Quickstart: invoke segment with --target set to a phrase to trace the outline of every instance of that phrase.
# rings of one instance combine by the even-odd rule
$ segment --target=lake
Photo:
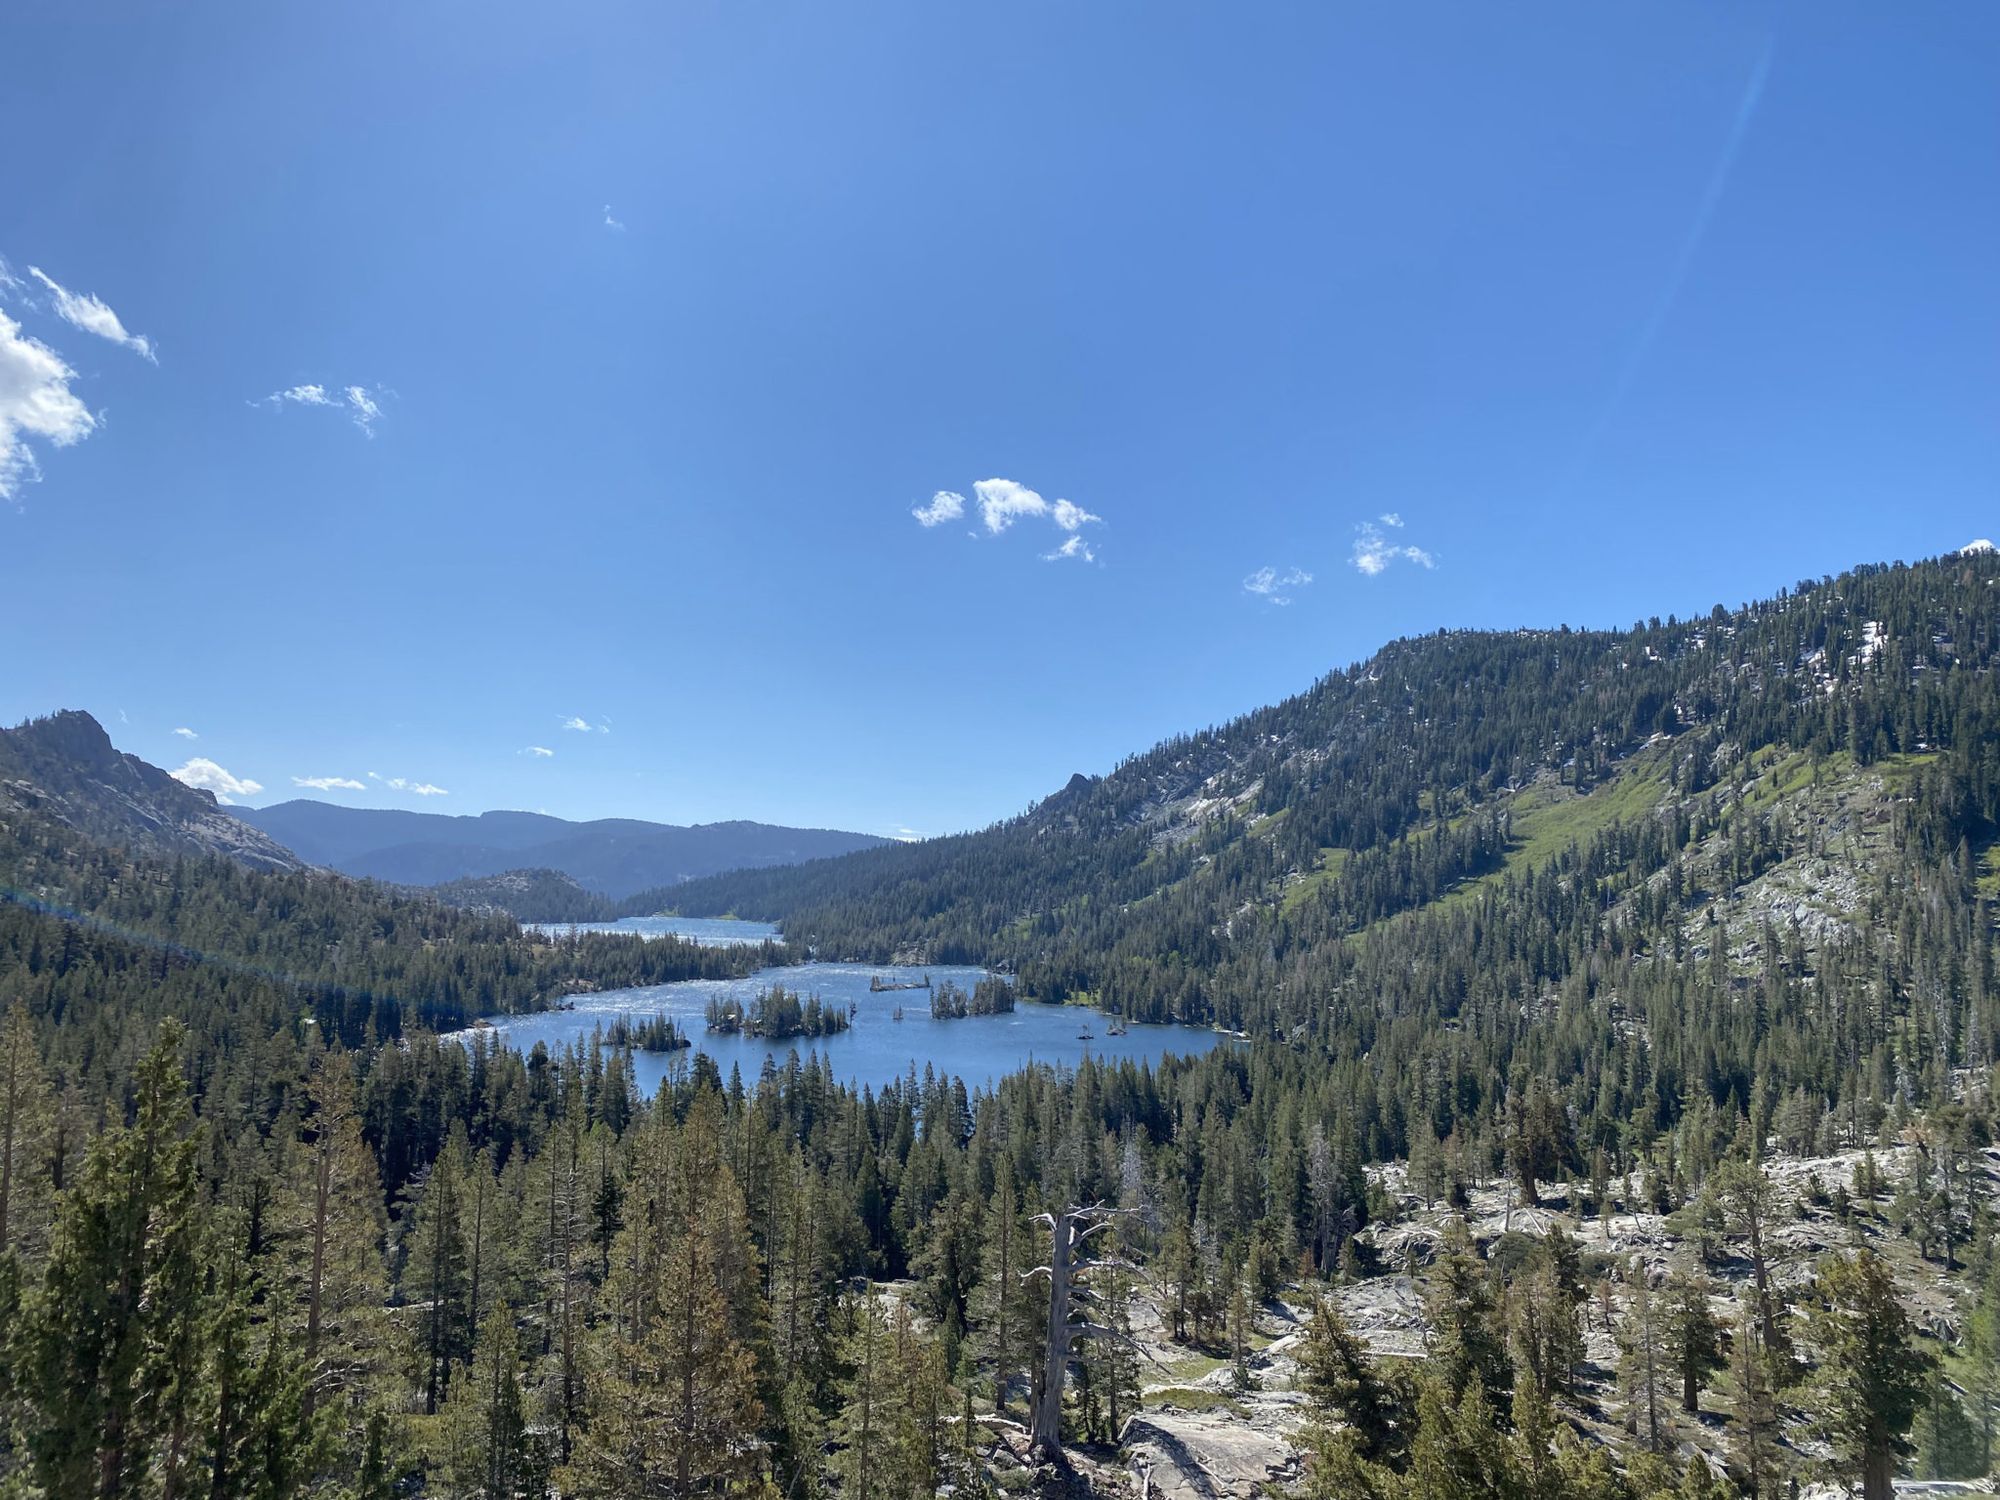
[[[676,936],[704,946],[730,947],[780,940],[779,928],[774,924],[719,918],[654,916],[626,918],[610,922],[555,923],[522,923],[523,929],[554,937],[563,937],[583,933],[625,933],[650,938]]]
[[[506,1045],[522,1050],[587,1040],[594,1028],[626,1015],[640,1021],[662,1013],[676,1021],[698,1051],[714,1059],[725,1079],[738,1067],[747,1086],[755,1083],[768,1056],[781,1067],[790,1051],[821,1054],[842,1082],[879,1088],[929,1064],[941,1075],[958,1075],[972,1088],[991,1084],[1029,1062],[1074,1065],[1084,1057],[1156,1060],[1170,1053],[1197,1055],[1216,1046],[1219,1034],[1204,1028],[1175,1025],[1133,1025],[1124,1036],[1107,1035],[1108,1018],[1084,1007],[1020,1003],[1012,1014],[932,1020],[927,990],[870,993],[870,979],[953,981],[970,992],[985,970],[937,965],[929,968],[812,963],[766,969],[744,979],[691,981],[576,996],[574,1010],[493,1018],[492,1030]],[[705,1016],[709,999],[722,995],[745,1003],[774,984],[857,1009],[850,1030],[836,1036],[771,1042],[742,1036],[706,1033]],[[659,1053],[633,1052],[633,1068],[642,1093],[651,1095],[670,1067],[685,1067],[693,1052]],[[1088,1042],[1077,1035],[1086,1028],[1096,1035]]]

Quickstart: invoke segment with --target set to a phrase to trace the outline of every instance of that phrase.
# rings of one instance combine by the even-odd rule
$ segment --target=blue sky
[[[215,784],[381,805],[791,822],[927,833],[981,824],[1154,741],[1281,697],[1397,635],[1449,625],[1610,624],[1739,601],[1859,561],[1922,556],[2000,531],[2000,8],[1932,4],[1210,5],[389,4],[120,6],[39,0],[0,16],[0,131],[12,144],[0,204],[0,718],[88,707],[127,749]]]

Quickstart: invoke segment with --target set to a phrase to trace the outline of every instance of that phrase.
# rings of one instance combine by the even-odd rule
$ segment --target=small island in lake
[[[882,993],[909,990],[932,989],[932,981],[929,974],[925,973],[921,980],[912,980],[892,981],[883,979],[880,975],[871,977],[869,989],[871,993]]]
[[[997,977],[989,976],[979,980],[971,992],[948,979],[932,990],[931,1009],[933,1019],[957,1019],[975,1016],[1006,1014],[1015,1010],[1015,993],[1012,984]]]
[[[737,1034],[774,1041],[803,1037],[825,1037],[848,1031],[852,1020],[852,1009],[822,1002],[817,994],[803,998],[797,993],[775,985],[754,998],[747,1007],[735,999],[719,997],[709,1001],[705,1021],[710,1032],[731,1035]]]
[[[614,1048],[652,1053],[662,1053],[688,1049],[691,1045],[690,1040],[674,1021],[663,1014],[655,1014],[651,1019],[635,1022],[630,1016],[621,1016],[613,1021],[605,1033],[605,1041]]]

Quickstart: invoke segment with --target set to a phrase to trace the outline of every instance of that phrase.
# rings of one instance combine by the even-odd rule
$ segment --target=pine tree
[[[1681,1409],[1692,1416],[1700,1412],[1700,1392],[1712,1376],[1726,1365],[1723,1328],[1711,1309],[1709,1279],[1690,1261],[1671,1274],[1655,1305],[1666,1358],[1679,1379]]]
[[[512,1309],[501,1303],[483,1325],[470,1367],[453,1385],[440,1420],[441,1440],[440,1466],[449,1495],[504,1500],[532,1491],[527,1481],[535,1466],[520,1383],[519,1361]]]
[[[983,1333],[984,1353],[992,1368],[995,1409],[1004,1413],[1012,1390],[1023,1368],[1029,1365],[1035,1346],[1035,1302],[1022,1274],[1038,1262],[1010,1172],[1003,1167],[996,1171],[996,1182],[983,1229],[984,1259],[980,1284],[971,1303],[975,1324]]]
[[[1755,1310],[1746,1306],[1738,1318],[1730,1360],[1734,1425],[1731,1450],[1747,1500],[1777,1500],[1785,1481],[1780,1415]]]
[[[583,1331],[590,1303],[585,1250],[588,1186],[579,1091],[571,1079],[565,1107],[535,1165],[534,1202],[522,1223],[532,1226],[539,1255],[543,1353],[552,1357],[555,1366],[552,1399],[556,1429],[552,1457],[556,1463],[568,1463],[574,1454],[574,1436],[584,1417]],[[640,1323],[635,1319],[627,1324],[627,1335],[635,1337]]]
[[[1809,1319],[1811,1334],[1820,1353],[1818,1386],[1820,1422],[1845,1469],[1860,1481],[1864,1500],[1890,1500],[1896,1459],[1911,1450],[1907,1436],[1924,1397],[1931,1359],[1917,1346],[1909,1319],[1898,1301],[1890,1271],[1878,1257],[1865,1250],[1824,1257],[1817,1270]]]
[[[374,1158],[362,1138],[351,1064],[345,1053],[321,1054],[306,1087],[311,1111],[300,1127],[296,1171],[280,1175],[272,1210],[273,1273],[294,1322],[294,1335],[309,1373],[306,1401],[308,1411],[334,1406],[345,1437],[341,1451],[356,1454],[364,1450],[368,1408],[387,1398],[387,1387],[400,1352],[398,1336],[386,1316],[387,1274],[381,1248],[385,1231],[381,1190]]]
[[[938,1492],[946,1467],[945,1420],[950,1404],[950,1391],[942,1351],[936,1338],[920,1331],[907,1305],[898,1300],[890,1316],[890,1343],[895,1391],[892,1414],[891,1489],[897,1500],[927,1500]]]
[[[1241,1274],[1230,1277],[1227,1324],[1233,1375],[1239,1389],[1247,1389],[1251,1381],[1249,1365],[1250,1341],[1254,1330],[1250,1298]]]
[[[154,1437],[145,1395],[170,1381],[158,1352],[181,1342],[172,1327],[191,1310],[162,1303],[158,1291],[186,1285],[185,1267],[194,1254],[194,1143],[186,1134],[189,1116],[180,1062],[185,1030],[168,1020],[134,1074],[137,1116],[132,1126],[109,1129],[91,1142],[81,1179],[60,1208],[42,1289],[27,1310],[24,1365],[35,1410],[30,1419],[29,1444],[37,1483],[53,1497],[123,1497],[139,1485]]]
[[[1546,1391],[1534,1380],[1516,1381],[1511,1411],[1512,1426],[1511,1465],[1515,1474],[1515,1493],[1538,1497],[1558,1495],[1562,1481],[1557,1466],[1555,1447],[1559,1423]]]
[[[212,1500],[274,1500],[297,1492],[305,1475],[321,1464],[330,1448],[325,1423],[308,1413],[309,1370],[287,1331],[288,1318],[270,1316],[269,1294],[233,1236],[220,1239],[211,1257],[205,1306],[202,1429],[205,1465],[198,1489]]]
[[[1665,1415],[1669,1362],[1665,1347],[1664,1331],[1655,1310],[1653,1295],[1643,1265],[1635,1261],[1631,1269],[1631,1291],[1628,1308],[1620,1330],[1621,1355],[1620,1381],[1627,1407],[1626,1430],[1636,1433],[1649,1451],[1661,1452],[1669,1445],[1670,1431]]]
[[[1444,1380],[1426,1377],[1418,1399],[1416,1432],[1411,1439],[1406,1492],[1412,1496],[1450,1496],[1457,1500],[1513,1500],[1518,1488],[1511,1456],[1484,1388],[1474,1381],[1459,1394]]]
[[[1430,1362],[1448,1389],[1462,1396],[1476,1382],[1493,1401],[1503,1397],[1512,1385],[1512,1364],[1498,1320],[1497,1307],[1487,1269],[1475,1250],[1462,1219],[1454,1220],[1447,1233],[1447,1250],[1433,1272],[1427,1302],[1431,1332]]]
[[[704,1087],[678,1129],[666,1108],[656,1109],[639,1149],[626,1225],[615,1253],[613,1297],[621,1326],[612,1339],[591,1394],[589,1423],[577,1446],[569,1481],[581,1495],[668,1496],[681,1500],[730,1484],[753,1468],[762,1420],[758,1373],[749,1342],[759,1287],[739,1189],[722,1156],[720,1104]]]
[[[1299,1373],[1313,1423],[1325,1428],[1337,1424],[1351,1434],[1359,1457],[1370,1462],[1384,1461],[1397,1454],[1399,1437],[1393,1399],[1360,1338],[1351,1331],[1335,1303],[1317,1299],[1312,1306],[1298,1355]]]
[[[1715,1173],[1712,1190],[1730,1233],[1743,1238],[1751,1260],[1755,1303],[1759,1319],[1761,1340],[1774,1358],[1786,1357],[1790,1348],[1782,1320],[1783,1304],[1773,1285],[1772,1249],[1768,1233],[1775,1206],[1770,1181],[1755,1161],[1738,1156],[1722,1164]]]
[[[879,1294],[871,1283],[846,1307],[851,1330],[843,1341],[842,1362],[849,1372],[840,1383],[839,1449],[834,1467],[842,1482],[843,1493],[855,1500],[886,1500],[880,1479],[885,1470],[894,1406],[894,1383],[890,1363],[890,1330]]]
[[[17,999],[0,1022],[0,1255],[14,1250],[28,1269],[38,1267],[45,1247],[53,1197],[47,1168],[52,1099],[35,1045],[33,1026],[24,1003]]]
[[[1584,1346],[1579,1314],[1585,1298],[1580,1261],[1573,1238],[1563,1226],[1552,1223],[1537,1247],[1526,1275],[1511,1288],[1516,1346],[1528,1376],[1544,1397],[1571,1394],[1574,1370],[1583,1358]]]
[[[1139,1361],[1132,1335],[1131,1308],[1134,1292],[1134,1273],[1121,1263],[1128,1250],[1123,1243],[1112,1246],[1115,1261],[1102,1267],[1092,1280],[1094,1316],[1103,1328],[1106,1336],[1087,1339],[1083,1353],[1093,1388],[1102,1395],[1106,1406],[1105,1441],[1116,1444],[1120,1439],[1125,1419],[1140,1407],[1141,1393]],[[1120,1231],[1127,1221],[1120,1220]]]
[[[1972,1419],[1979,1434],[1981,1472],[1990,1472],[1994,1459],[1994,1428],[2000,1416],[2000,1256],[1989,1257],[1976,1302],[1971,1307],[1953,1364],[1970,1404]]]
[[[470,1279],[463,1221],[464,1188],[469,1161],[462,1128],[455,1130],[442,1153],[420,1181],[413,1221],[413,1243],[403,1274],[404,1296],[421,1309],[420,1351],[423,1363],[423,1396],[425,1414],[435,1414],[445,1396],[455,1367],[469,1355],[469,1301]]]

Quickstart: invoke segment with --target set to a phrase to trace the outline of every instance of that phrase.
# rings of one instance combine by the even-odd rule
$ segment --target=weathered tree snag
[[[1061,1422],[1065,1381],[1074,1340],[1082,1336],[1130,1342],[1125,1335],[1092,1320],[1084,1304],[1092,1295],[1080,1281],[1093,1269],[1125,1263],[1090,1256],[1086,1242],[1130,1211],[1095,1205],[1072,1208],[1059,1215],[1046,1213],[1035,1216],[1035,1222],[1051,1226],[1050,1263],[1025,1273],[1023,1279],[1045,1275],[1049,1282],[1046,1345],[1042,1369],[1032,1397],[1030,1453],[1041,1461],[1062,1465]]]

